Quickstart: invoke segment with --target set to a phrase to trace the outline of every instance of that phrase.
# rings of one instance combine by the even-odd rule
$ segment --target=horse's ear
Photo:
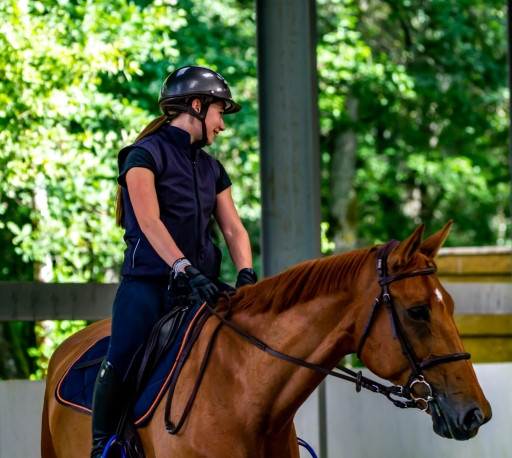
[[[388,260],[388,264],[390,268],[394,267],[396,268],[407,265],[412,257],[419,248],[421,243],[422,236],[425,226],[422,222],[416,229],[413,234],[404,241],[395,249],[390,253]]]
[[[450,220],[442,229],[425,240],[421,243],[420,247],[420,251],[428,257],[432,259],[436,257],[439,250],[442,246],[447,237],[454,220]]]

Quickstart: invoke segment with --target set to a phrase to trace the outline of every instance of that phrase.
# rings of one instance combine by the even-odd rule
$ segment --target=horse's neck
[[[272,348],[288,355],[330,368],[334,366],[343,356],[354,351],[353,333],[355,316],[350,306],[352,299],[340,292],[336,295],[325,296],[295,305],[277,314],[271,312],[252,314],[248,311],[235,317],[238,324]],[[244,349],[248,356],[243,359],[245,368],[237,367],[238,377],[245,377],[244,397],[254,396],[254,404],[261,404],[262,412],[271,411],[268,421],[280,425],[291,419],[299,407],[318,385],[325,376],[320,373],[281,360],[254,347]]]

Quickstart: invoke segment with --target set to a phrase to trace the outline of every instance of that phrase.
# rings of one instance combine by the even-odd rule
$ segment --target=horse
[[[159,404],[150,422],[138,430],[147,457],[300,457],[293,420],[298,409],[326,376],[344,356],[357,352],[365,366],[373,373],[394,385],[386,395],[401,393],[432,416],[434,432],[443,437],[465,440],[475,437],[480,426],[491,419],[491,408],[480,387],[453,320],[454,303],[435,275],[435,258],[450,230],[450,223],[422,242],[424,225],[420,224],[405,241],[387,245],[385,254],[381,245],[305,262],[251,286],[242,287],[233,296],[221,298],[205,324],[175,386],[171,415],[173,421],[185,408],[211,336],[229,309],[229,317],[218,332],[194,402],[180,432],[175,435],[168,434],[164,426],[164,401]],[[49,364],[43,410],[41,450],[43,458],[88,457],[91,449],[90,415],[60,405],[53,396],[59,379],[78,355],[96,341],[109,334],[110,320],[104,320],[90,325],[69,338],[56,349]],[[356,381],[359,389],[363,382],[359,374]],[[273,354],[265,353],[265,349],[276,349]]]

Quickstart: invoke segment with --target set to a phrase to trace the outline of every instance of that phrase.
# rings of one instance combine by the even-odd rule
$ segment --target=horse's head
[[[429,399],[423,405],[432,416],[434,431],[441,436],[461,440],[466,440],[476,435],[480,426],[491,419],[491,408],[480,387],[453,320],[454,302],[433,273],[434,259],[449,232],[451,221],[440,231],[421,243],[423,225],[419,226],[409,238],[384,255],[383,263],[386,270],[379,275],[383,293],[371,324],[364,316],[358,325],[363,344],[360,350],[360,357],[367,367],[379,376],[411,390],[412,397]],[[387,307],[382,304],[386,302],[388,292],[392,300]],[[379,295],[378,288],[372,288],[372,293]],[[426,383],[420,382],[423,376]]]

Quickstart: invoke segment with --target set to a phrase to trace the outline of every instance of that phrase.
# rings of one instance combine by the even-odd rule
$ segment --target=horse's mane
[[[319,295],[328,294],[339,288],[341,284],[348,285],[353,284],[359,271],[370,255],[377,247],[367,249],[355,250],[340,254],[301,263],[277,275],[265,279],[254,285],[243,288],[230,298],[233,312],[248,309],[253,313],[272,311],[279,313],[297,303],[307,301]],[[219,310],[225,309],[228,302],[220,301],[218,306]]]

